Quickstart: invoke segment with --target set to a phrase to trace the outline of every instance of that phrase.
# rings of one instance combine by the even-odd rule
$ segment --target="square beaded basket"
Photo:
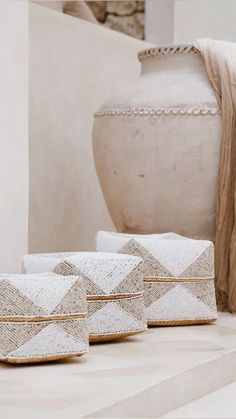
[[[118,339],[124,337],[140,333],[146,330],[146,323],[144,302],[143,295],[143,275],[142,260],[138,257],[113,253],[83,252],[76,252],[72,253],[42,254],[27,255],[23,259],[23,268],[25,272],[30,273],[42,272],[48,270],[64,275],[73,274],[79,275],[83,279],[87,293],[88,311],[88,320],[89,338],[90,342]]]
[[[55,360],[82,355],[88,351],[88,334],[86,321],[87,311],[86,293],[81,280],[76,276],[63,276],[50,273],[42,275],[0,275],[0,293],[1,297],[0,314],[0,361],[11,363],[28,363]]]
[[[183,237],[173,233],[146,235],[125,234],[101,231],[97,233],[96,244],[97,251],[109,251],[140,256],[144,262],[144,299],[146,310],[147,324],[152,326],[200,324],[213,322],[217,317],[214,280],[214,247],[212,242],[204,240],[194,240]]]

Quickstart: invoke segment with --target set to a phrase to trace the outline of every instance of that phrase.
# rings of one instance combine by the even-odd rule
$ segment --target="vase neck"
[[[205,72],[205,68],[204,61],[200,53],[194,46],[190,45],[175,45],[177,46],[162,47],[154,48],[142,51],[138,55],[139,60],[141,61],[142,71],[142,75],[153,72],[160,71],[185,71],[183,70],[189,71],[190,70],[196,72]]]

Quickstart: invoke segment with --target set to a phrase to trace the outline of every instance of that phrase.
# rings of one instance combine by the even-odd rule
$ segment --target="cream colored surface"
[[[190,109],[190,114],[186,113],[151,115],[114,115],[99,116],[95,119],[93,139],[96,168],[110,213],[118,231],[136,233],[148,233],[172,231],[188,237],[207,239],[214,239],[215,229],[215,198],[219,161],[221,120],[220,116],[209,113],[205,115],[194,114],[193,109],[206,108],[218,110],[216,97],[208,79],[203,60],[200,54],[171,53],[166,55],[145,58],[142,62],[142,76],[122,87],[119,93],[115,94],[101,106],[100,110],[130,109],[141,108],[167,109],[171,108]]]
[[[214,325],[167,328],[152,328],[142,335],[124,340],[116,343],[92,345],[89,354],[85,358],[71,360],[63,363],[48,364],[37,366],[14,368],[0,364],[0,416],[15,419],[21,417],[28,419],[49,419],[56,417],[60,419],[76,419],[80,417],[100,417],[104,418],[131,417],[149,418],[158,416],[205,395],[235,380],[236,376],[236,318],[229,315],[221,315],[221,319]],[[229,317],[229,325],[226,324]]]
[[[236,401],[235,397],[236,391],[236,382],[233,383],[218,390],[202,398],[173,411],[168,413],[159,419],[225,419],[236,419]]]
[[[36,5],[30,4],[30,183],[29,246],[29,252],[46,251],[92,249],[95,234],[98,229],[114,229],[107,211],[94,169],[91,141],[93,114],[104,100],[108,97],[123,83],[138,76],[140,71],[140,66],[136,59],[136,52],[149,44],[118,33]]]
[[[63,12],[63,4],[64,4],[66,0],[65,1],[59,0],[28,0],[30,1],[44,7],[60,12]]]
[[[66,14],[79,18],[92,23],[98,23],[93,13],[86,2],[84,1],[68,1],[64,2],[63,12]]]
[[[173,37],[174,33],[174,8],[175,0],[146,0],[145,5],[145,39],[148,40],[156,45],[169,45],[174,43]]]
[[[1,3],[0,26],[1,75],[0,82],[1,97],[0,106],[0,143],[1,147],[0,162],[0,256],[0,272],[20,272],[22,255],[27,251],[28,239],[28,6],[27,1],[17,1],[13,0]]]
[[[145,28],[146,30],[146,40],[157,45],[162,45],[180,43],[191,43],[197,38],[207,37],[232,41],[236,41],[236,27],[235,23],[236,5],[235,0],[153,0],[146,0]]]
[[[235,22],[236,8],[236,4],[235,0],[190,0],[176,0],[175,15],[175,24],[174,29],[175,33],[174,40],[175,43],[182,43],[191,42],[198,38],[204,37],[208,37],[216,39],[222,39],[226,41],[236,41],[236,27]]]

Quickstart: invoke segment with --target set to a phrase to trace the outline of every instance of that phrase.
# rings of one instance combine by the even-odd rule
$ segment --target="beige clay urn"
[[[215,232],[215,208],[216,190],[219,162],[221,118],[216,97],[208,79],[204,62],[198,50],[192,45],[161,47],[146,50],[139,53],[138,58],[141,62],[141,77],[130,82],[103,104],[95,116],[93,135],[93,145],[96,169],[104,196],[113,221],[119,232],[148,233],[172,231],[187,236],[195,238],[213,239]]]

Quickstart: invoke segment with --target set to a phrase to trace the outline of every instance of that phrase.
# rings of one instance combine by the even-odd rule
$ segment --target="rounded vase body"
[[[95,115],[93,135],[93,145],[96,168],[105,199],[113,221],[119,232],[148,233],[172,231],[187,236],[195,238],[214,239],[215,229],[216,188],[219,165],[221,127],[221,117],[216,97],[208,78],[203,58],[193,46],[174,46],[145,50],[138,55],[143,66],[140,78],[131,82],[105,103]]]

